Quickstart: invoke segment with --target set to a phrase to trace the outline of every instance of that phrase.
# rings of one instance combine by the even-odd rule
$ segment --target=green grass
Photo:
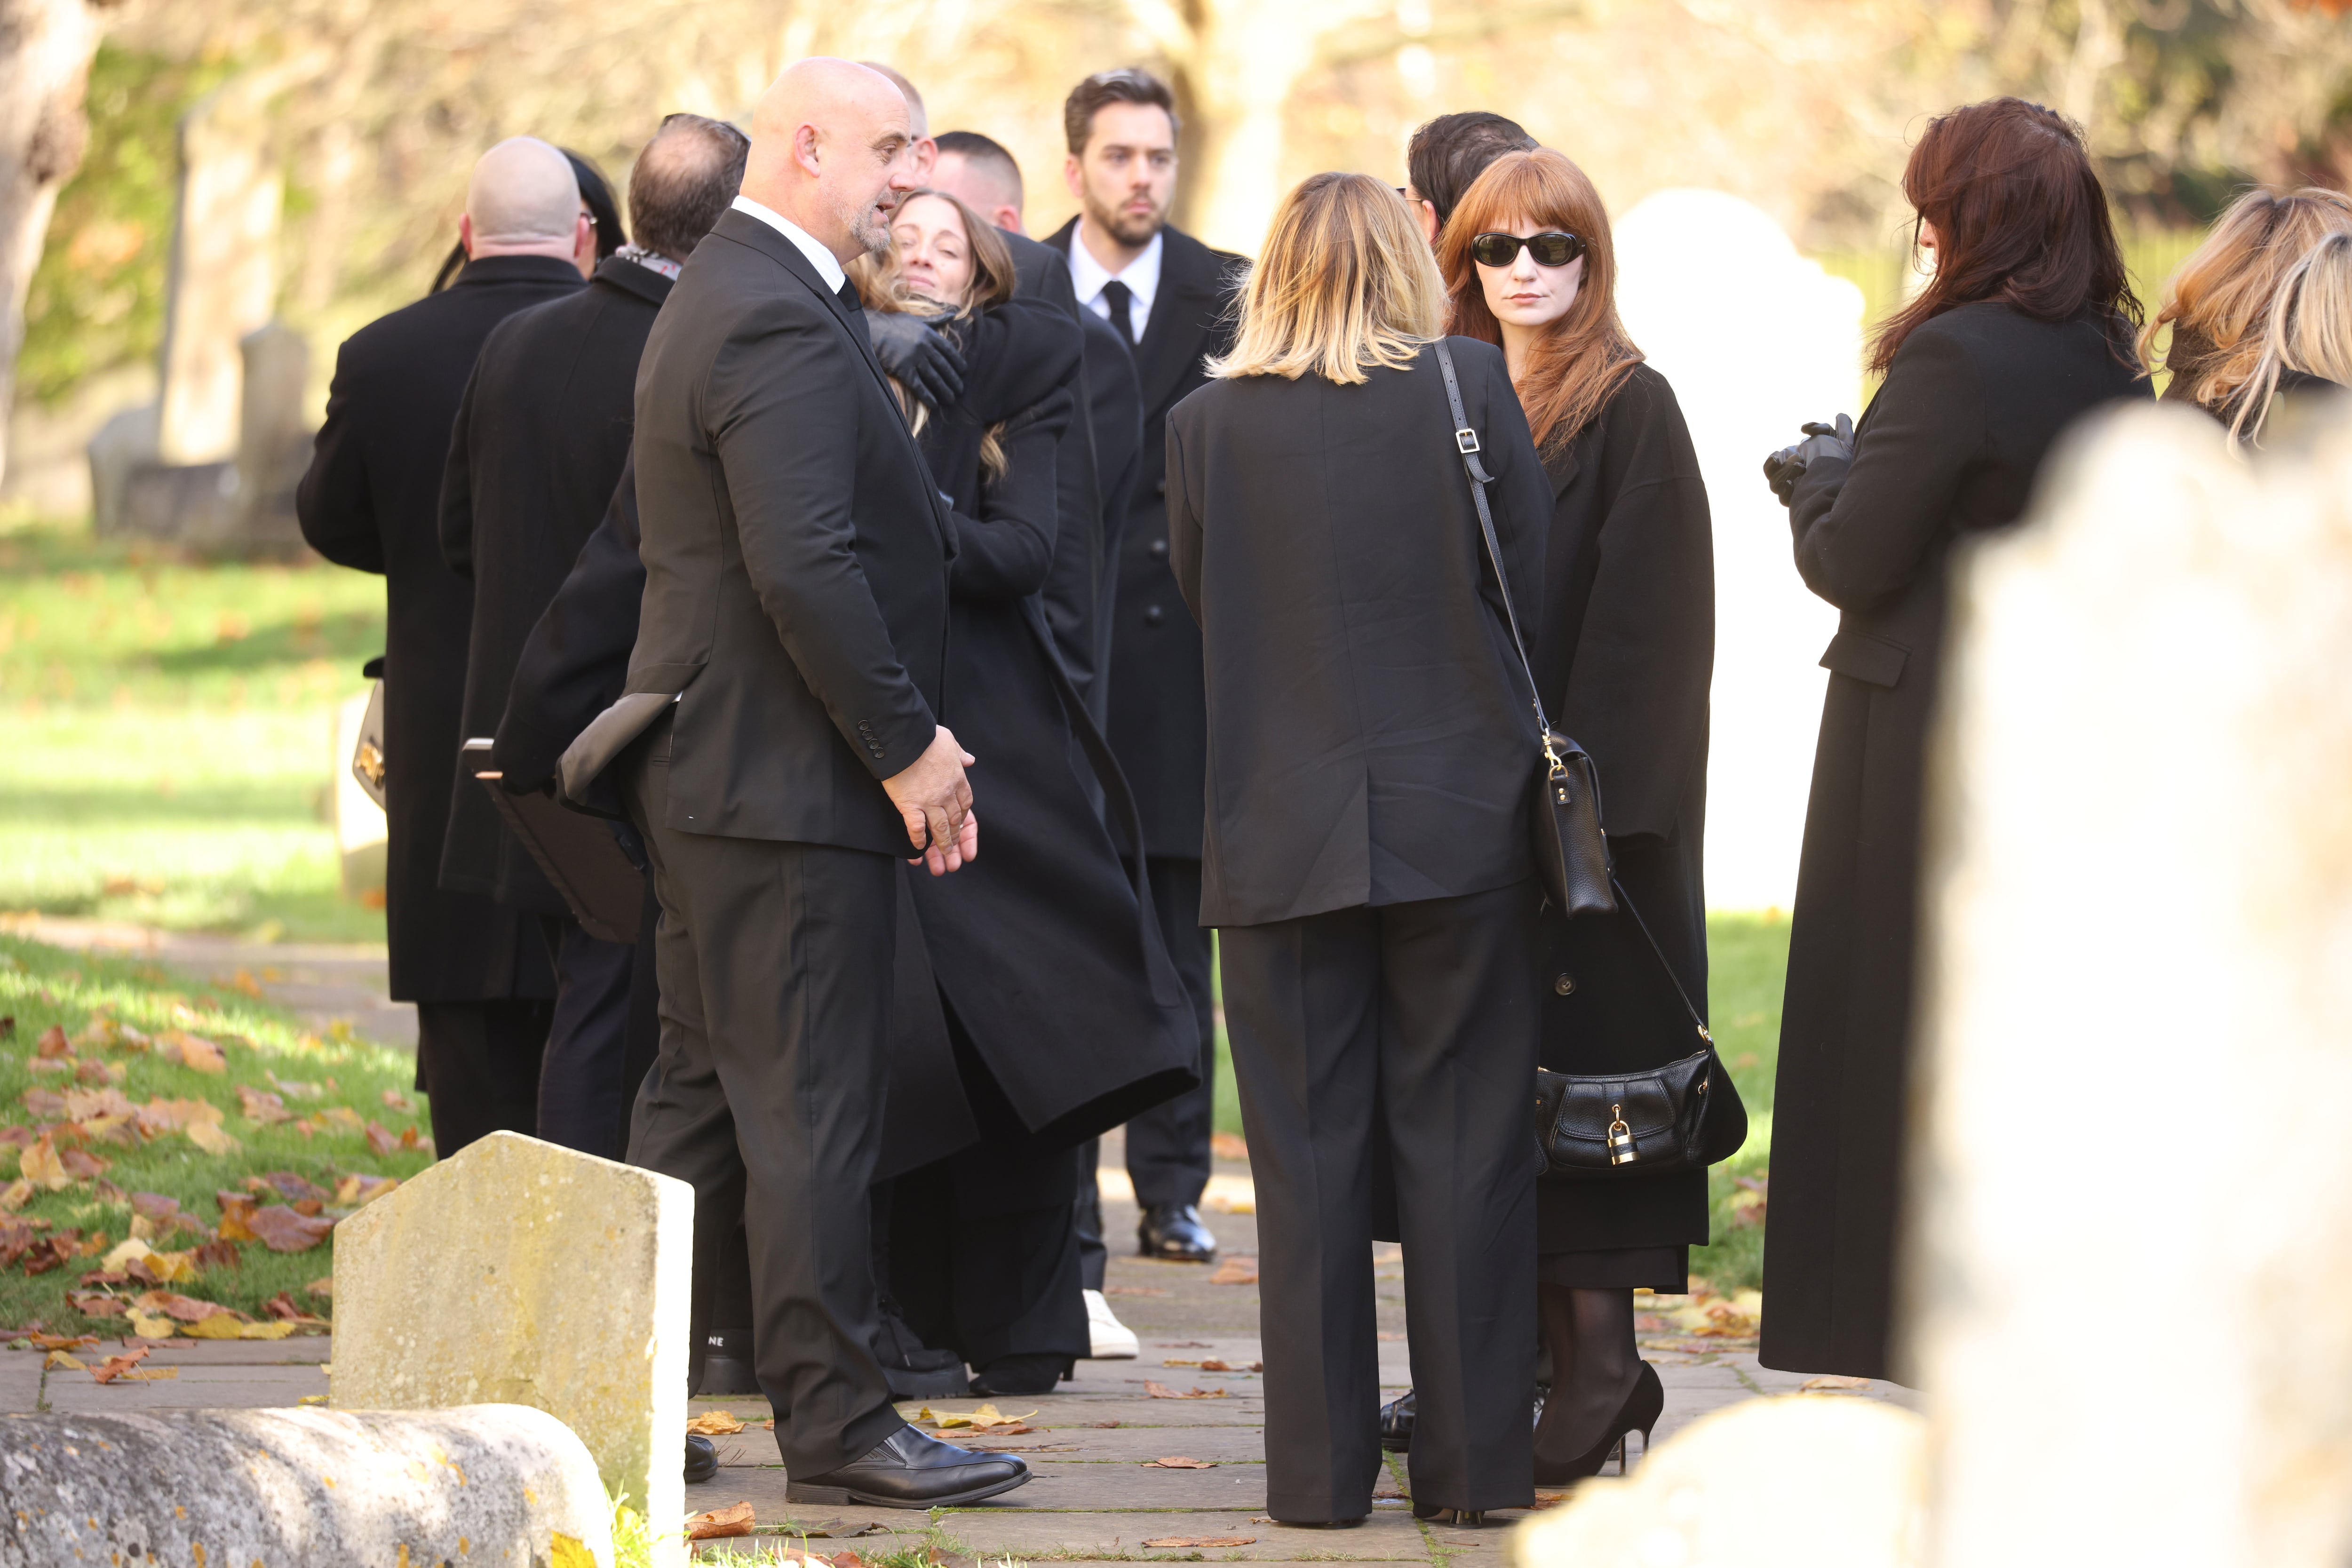
[[[336,567],[200,563],[47,525],[0,534],[0,907],[302,940],[382,941],[383,914],[342,899],[333,837],[320,807],[334,770],[334,714],[341,700],[365,688],[358,668],[383,647],[383,582]]]
[[[414,1061],[403,1053],[357,1040],[310,1037],[287,1012],[226,987],[189,983],[149,964],[65,952],[17,937],[0,935],[0,1014],[15,1020],[0,1042],[0,1126],[55,1126],[27,1110],[26,1090],[68,1087],[57,1074],[34,1074],[29,1065],[40,1036],[53,1024],[78,1037],[101,1014],[152,1036],[179,1027],[223,1045],[226,1073],[208,1074],[168,1062],[154,1052],[78,1047],[80,1060],[124,1068],[121,1093],[140,1106],[153,1098],[205,1100],[226,1110],[222,1128],[242,1146],[224,1153],[207,1153],[177,1131],[127,1144],[100,1136],[85,1146],[110,1167],[61,1191],[38,1193],[16,1216],[103,1235],[110,1246],[130,1237],[131,1193],[161,1193],[209,1227],[220,1221],[215,1193],[266,1173],[290,1172],[330,1190],[346,1173],[412,1177],[430,1162],[424,1149],[373,1154],[362,1131],[324,1130],[306,1135],[290,1123],[262,1125],[242,1116],[237,1086],[278,1093],[270,1079],[320,1086],[316,1100],[285,1092],[285,1108],[304,1118],[337,1105],[393,1132],[429,1130],[423,1096],[413,1092]],[[321,1317],[327,1304],[304,1294],[304,1287],[331,1272],[331,1243],[285,1255],[247,1241],[235,1266],[215,1268],[170,1290],[257,1314],[263,1302],[282,1290]],[[37,1319],[53,1331],[125,1331],[122,1318],[86,1319],[65,1304],[64,1294],[100,1262],[93,1255],[34,1277],[16,1265],[0,1273],[0,1326],[17,1328]],[[20,1155],[0,1147],[0,1187],[16,1179]],[[153,1241],[157,1250],[187,1248],[200,1237]],[[411,1102],[404,1111],[386,1105],[386,1090]]]

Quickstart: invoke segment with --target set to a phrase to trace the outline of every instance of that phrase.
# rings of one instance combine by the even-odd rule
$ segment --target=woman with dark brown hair
[[[1921,294],[1880,328],[1869,361],[1885,378],[1858,428],[1813,426],[1812,438],[1768,460],[1767,475],[1790,506],[1797,566],[1810,589],[1843,613],[1823,659],[1828,683],[1796,893],[1777,1086],[1760,1360],[1779,1369],[1887,1378],[1905,1153],[1924,756],[1940,678],[1949,555],[1958,542],[2011,527],[2024,510],[2042,459],[2065,427],[2099,404],[2148,393],[2132,336],[2139,317],[2105,198],[2075,126],[2051,110],[2007,97],[1963,107],[1931,121],[1911,155],[1903,182],[1933,274]]]
[[[1590,1075],[1652,1069],[1698,1049],[1676,984],[1703,1009],[1707,993],[1702,856],[1714,605],[1710,517],[1695,451],[1673,390],[1630,341],[1614,307],[1616,268],[1610,223],[1597,191],[1577,164],[1554,150],[1504,153],[1464,194],[1439,247],[1454,333],[1498,344],[1538,446],[1551,497],[1534,666],[1548,711],[1597,762],[1605,827],[1626,898],[1664,950],[1671,974],[1627,912],[1571,921],[1549,907],[1538,919],[1543,1066]],[[1709,1239],[1706,1173],[1692,1173],[1601,1183],[1540,1180],[1537,1209],[1538,1302],[1553,1380],[1535,1436],[1535,1481],[1554,1486],[1596,1473],[1629,1432],[1651,1430],[1664,1394],[1635,1347],[1633,1290],[1684,1291],[1689,1247]],[[1391,1442],[1410,1442],[1392,1415]]]

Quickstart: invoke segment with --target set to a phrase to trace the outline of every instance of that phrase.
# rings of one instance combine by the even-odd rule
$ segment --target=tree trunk
[[[58,192],[79,163],[88,133],[83,107],[88,73],[103,26],[99,13],[115,0],[0,0],[0,479],[5,476],[7,420],[13,403],[16,361],[24,338],[24,306]]]

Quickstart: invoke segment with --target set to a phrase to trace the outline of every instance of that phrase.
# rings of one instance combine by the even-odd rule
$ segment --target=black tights
[[[1538,1286],[1542,1331],[1553,1366],[1553,1383],[1533,1440],[1538,1464],[1566,1464],[1578,1458],[1599,1443],[1638,1381],[1642,1362],[1635,1341],[1633,1289],[1572,1289],[1546,1283]]]

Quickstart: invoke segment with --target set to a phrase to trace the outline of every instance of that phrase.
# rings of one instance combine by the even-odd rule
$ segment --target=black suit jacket
[[[469,262],[450,288],[389,314],[356,332],[340,350],[324,424],[296,499],[305,540],[331,562],[387,576],[386,788],[390,838],[386,903],[392,995],[398,1000],[437,1002],[552,995],[552,975],[537,930],[521,931],[520,912],[437,886],[461,727],[474,589],[444,561],[436,526],[440,486],[455,419],[478,353],[495,326],[518,310],[578,291],[584,284],[568,260],[511,256]]]
[[[1375,369],[1361,385],[1257,375],[1215,382],[1181,403],[1168,421],[1169,521],[1174,576],[1204,632],[1209,798],[1201,921],[1251,926],[1347,908],[1455,897],[1510,885],[1533,876],[1526,813],[1540,745],[1525,676],[1505,625],[1434,353],[1425,351],[1408,370]],[[1498,348],[1457,338],[1451,342],[1466,413],[1495,481],[1487,490],[1522,626],[1528,630],[1552,497]]]
[[[473,581],[476,588],[462,727],[464,737],[491,736],[504,714],[522,647],[604,513],[629,452],[638,363],[657,312],[673,285],[669,279],[634,262],[609,258],[583,290],[510,316],[491,333],[476,363],[456,425],[442,488],[438,531],[449,569]],[[561,915],[567,907],[471,779],[457,780],[439,878],[442,886]]]
[[[565,787],[576,799],[603,765],[677,697],[670,744],[668,826],[685,831],[907,854],[908,833],[879,782],[908,767],[933,741],[944,658],[952,522],[866,337],[863,321],[783,235],[743,212],[729,211],[691,257],[649,335],[638,376],[634,457],[646,584],[625,694],[581,737],[566,758]]]
[[[1205,710],[1201,638],[1169,574],[1165,427],[1171,408],[1206,381],[1203,361],[1229,347],[1233,325],[1229,306],[1248,263],[1243,257],[1213,249],[1171,226],[1164,228],[1160,279],[1140,342],[1135,346],[1141,408],[1142,445],[1118,546],[1109,671],[1115,698],[1109,710],[1110,742],[1136,793],[1150,854],[1192,858],[1203,854],[1202,783],[1206,770]],[[1076,231],[1075,218],[1045,241],[1067,257]]]

